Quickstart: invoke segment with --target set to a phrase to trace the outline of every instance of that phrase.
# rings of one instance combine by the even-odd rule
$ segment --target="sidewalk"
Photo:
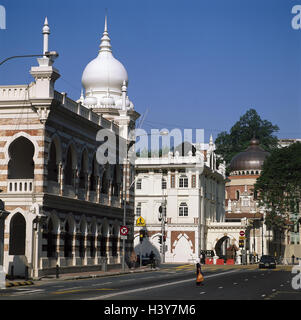
[[[154,271],[159,270],[159,268],[153,269],[147,266],[140,267],[142,268],[128,269],[128,268],[124,271],[121,269],[117,269],[110,271],[92,271],[88,272],[70,273],[59,274],[59,278],[56,278],[56,275],[49,275],[33,279],[28,281],[16,279],[14,280],[6,280],[6,287],[12,287],[19,286],[32,285],[36,282],[44,282],[60,281],[73,280],[105,277],[118,275],[127,274],[145,272]]]

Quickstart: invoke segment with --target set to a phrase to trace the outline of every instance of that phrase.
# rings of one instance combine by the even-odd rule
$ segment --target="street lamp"
[[[124,204],[123,221],[123,225],[126,226],[126,218],[127,202],[127,198],[126,177],[126,171],[124,174],[123,189],[124,187]],[[133,140],[128,143],[126,151],[126,165],[128,161],[128,153],[130,149],[136,142],[137,141]],[[122,270],[125,271],[125,238],[123,238],[123,251],[122,266]],[[163,130],[159,132],[160,136],[163,136],[167,135],[170,133],[166,130]],[[142,136],[149,136],[153,134],[146,134],[144,135],[138,135],[134,137],[136,138]],[[135,182],[136,181],[136,178],[135,178],[129,187],[129,190]],[[140,263],[141,265],[142,256],[140,256]]]
[[[30,55],[26,55],[14,56],[7,58],[4,60],[0,62],[0,66],[6,62],[13,59],[18,58],[23,58],[40,57],[46,57],[54,60],[55,59],[60,55],[55,51],[48,51],[44,53],[46,54]]]

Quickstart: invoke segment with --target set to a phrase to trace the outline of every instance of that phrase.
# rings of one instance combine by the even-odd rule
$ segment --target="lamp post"
[[[126,216],[127,204],[126,199],[127,195],[126,180],[126,174],[127,170],[125,170],[123,180],[124,195],[123,206],[123,224],[125,227],[126,223]],[[125,162],[127,166],[128,160],[128,154],[130,149],[136,142],[136,140],[131,140],[127,145]],[[125,271],[125,239],[123,239],[122,248],[122,270]],[[160,131],[160,136],[163,136],[168,135],[168,132],[163,130],[164,131]],[[147,134],[143,135],[135,136],[135,138],[143,136],[149,136],[152,134]],[[134,179],[129,188],[130,189],[134,183],[136,179]],[[141,261],[141,256],[140,259]]]
[[[264,226],[264,217],[261,218],[262,225],[261,228],[262,226],[262,231],[261,235],[262,241],[262,257],[264,254],[264,234],[263,230]]]
[[[126,215],[127,205],[127,201],[126,197],[127,197],[126,178],[126,172],[128,171],[125,171],[124,174],[123,189],[124,187],[124,203],[123,222],[124,227],[126,224]],[[130,149],[136,142],[136,140],[133,140],[128,143],[126,151],[126,160],[125,162],[127,166],[128,160],[128,153]],[[122,266],[122,270],[125,271],[125,239],[123,239],[123,251]],[[169,134],[167,131],[164,130],[159,132],[160,136],[165,136]],[[146,134],[144,135],[136,135],[135,138],[142,136],[149,136],[153,134]],[[136,177],[129,187],[129,190],[135,182],[136,181]],[[141,264],[142,256],[140,256],[140,266]]]
[[[58,57],[60,55],[55,51],[48,51],[44,54],[26,55],[14,56],[7,58],[0,62],[0,66],[6,62],[13,59],[20,58],[24,58],[41,57],[45,57],[54,59]]]

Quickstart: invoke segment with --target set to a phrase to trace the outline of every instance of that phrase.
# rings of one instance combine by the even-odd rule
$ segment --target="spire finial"
[[[105,17],[105,23],[103,35],[102,40],[101,38],[100,51],[98,52],[112,52],[111,48],[111,44],[110,41],[111,41],[109,37],[108,31],[107,20],[107,14]]]
[[[106,12],[106,16],[105,16],[105,27],[104,27],[104,32],[107,32],[109,30],[107,29],[107,12]],[[107,10],[106,10],[107,11]]]
[[[213,137],[211,133],[210,138],[210,145],[213,145]]]

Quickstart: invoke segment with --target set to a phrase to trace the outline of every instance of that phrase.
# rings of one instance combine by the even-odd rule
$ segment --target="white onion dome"
[[[87,65],[83,73],[82,80],[82,84],[87,93],[92,90],[98,92],[106,92],[108,87],[110,90],[110,92],[114,93],[121,94],[121,90],[124,80],[128,83],[128,75],[126,70],[124,66],[118,60],[114,58],[112,52],[110,39],[107,30],[107,17],[105,20],[105,26],[103,36],[101,40],[100,49],[98,56]]]

